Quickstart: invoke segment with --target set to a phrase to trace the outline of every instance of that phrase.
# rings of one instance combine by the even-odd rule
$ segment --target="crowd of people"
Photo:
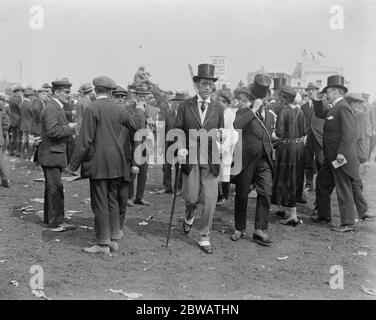
[[[186,207],[183,231],[188,234],[193,226],[198,205],[203,204],[198,231],[198,245],[207,254],[213,253],[210,237],[212,222],[217,206],[225,205],[229,199],[231,184],[235,185],[235,225],[231,240],[236,241],[245,236],[247,208],[250,193],[253,189],[257,192],[253,241],[265,247],[274,243],[267,231],[271,205],[275,205],[281,224],[295,227],[299,224],[297,204],[307,204],[306,194],[315,192],[316,198],[311,220],[316,223],[329,223],[331,219],[331,193],[336,189],[341,219],[341,226],[332,226],[332,230],[340,232],[355,231],[356,216],[363,220],[375,218],[364,197],[361,175],[365,170],[364,162],[376,160],[370,158],[376,143],[376,101],[370,104],[366,93],[348,93],[343,76],[333,75],[328,78],[326,87],[322,90],[311,82],[301,91],[287,84],[284,78],[272,79],[264,74],[257,74],[250,86],[241,86],[232,91],[225,87],[216,88],[215,66],[201,63],[193,80],[197,95],[190,97],[182,92],[163,91],[149,80],[150,74],[141,66],[134,77],[134,83],[125,89],[106,76],[97,77],[90,83],[82,83],[78,94],[71,94],[72,85],[67,78],[47,83],[37,90],[30,87],[14,86],[10,97],[0,96],[0,170],[2,186],[11,187],[8,155],[35,162],[42,167],[45,179],[44,208],[44,221],[51,231],[69,230],[75,228],[64,219],[64,191],[61,173],[76,175],[79,168],[81,178],[89,178],[91,205],[95,218],[96,245],[83,249],[88,253],[107,253],[118,251],[118,240],[124,236],[126,208],[138,205],[150,206],[150,202],[143,198],[147,181],[148,161],[139,162],[135,154],[141,145],[142,154],[147,158],[148,150],[155,145],[154,136],[159,123],[163,121],[165,133],[175,129],[183,134],[184,139],[164,139],[164,151],[166,158],[169,147],[176,145],[175,162],[165,161],[163,165],[163,187],[156,193],[182,195]],[[191,130],[208,132],[214,130],[217,134],[204,142],[201,136],[191,136]],[[192,156],[193,144],[199,150]]]

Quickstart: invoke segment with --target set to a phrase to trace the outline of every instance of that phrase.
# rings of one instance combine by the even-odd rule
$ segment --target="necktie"
[[[205,108],[205,103],[203,100],[202,103],[200,107],[202,112],[204,112],[206,107]]]

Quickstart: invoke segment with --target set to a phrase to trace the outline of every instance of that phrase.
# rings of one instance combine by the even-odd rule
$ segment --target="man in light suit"
[[[312,222],[324,223],[331,221],[331,211],[330,200],[334,187],[336,188],[341,219],[341,225],[338,227],[332,227],[332,231],[343,232],[354,231],[355,217],[356,206],[362,220],[375,217],[367,211],[366,203],[362,203],[356,200],[363,198],[357,193],[362,193],[362,186],[359,171],[359,163],[356,145],[356,127],[355,118],[351,107],[344,98],[345,93],[349,90],[344,86],[344,78],[338,75],[328,76],[327,85],[323,90],[327,97],[329,102],[333,107],[331,108],[323,103],[323,100],[317,100],[317,95],[314,95],[314,106],[316,115],[325,120],[323,135],[324,157],[324,161],[316,179],[316,188],[317,214],[311,217]],[[335,159],[341,165],[336,169],[332,163]]]
[[[50,228],[54,229],[60,227],[67,230],[72,227],[64,223],[64,197],[63,184],[61,179],[62,169],[67,167],[68,161],[68,157],[67,150],[68,138],[74,134],[74,129],[78,123],[68,123],[64,110],[64,105],[68,100],[72,84],[65,80],[52,82],[52,91],[53,93],[42,114],[41,127],[41,142],[38,149],[38,162],[42,167],[45,178],[44,211],[44,221]]]
[[[220,166],[220,162],[219,151],[216,142],[220,136],[220,131],[224,126],[223,107],[217,102],[210,98],[214,84],[214,82],[218,79],[214,77],[214,65],[208,64],[200,64],[198,67],[198,74],[192,78],[197,88],[197,95],[182,102],[178,110],[176,118],[175,127],[184,131],[187,143],[187,149],[180,145],[178,154],[180,159],[184,159],[181,170],[182,170],[183,184],[182,194],[186,203],[186,212],[183,227],[185,233],[189,233],[194,222],[196,209],[199,202],[200,194],[203,202],[203,208],[199,230],[199,246],[206,254],[212,254],[213,250],[210,243],[210,234],[213,217],[215,212],[218,193],[218,178]],[[206,145],[199,132],[209,135]],[[197,133],[197,135],[190,133],[191,130]],[[192,147],[196,144],[196,148]]]

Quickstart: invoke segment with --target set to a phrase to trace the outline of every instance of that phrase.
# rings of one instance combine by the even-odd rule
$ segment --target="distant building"
[[[209,59],[211,63],[215,66],[215,75],[218,79],[216,83],[216,84],[219,90],[224,85],[229,86],[229,82],[227,78],[227,57],[225,56],[210,56]]]
[[[288,72],[288,71],[276,68],[275,68],[270,71],[265,70],[263,66],[258,70],[254,72],[248,72],[247,77],[247,82],[248,84],[253,83],[255,75],[258,74],[263,74],[269,76],[272,80],[275,78],[287,78],[286,83],[290,85],[291,83],[291,76]],[[271,88],[273,88],[273,82],[271,85]]]
[[[17,83],[8,82],[5,78],[4,80],[0,80],[0,94],[9,94],[12,86],[13,86]]]
[[[291,80],[291,85],[301,91],[306,87],[309,82],[311,82],[315,84],[322,89],[326,84],[328,77],[332,75],[343,75],[343,68],[324,61],[320,58],[316,57],[312,54],[309,56],[307,51],[305,49],[302,54],[302,61],[297,63],[293,72]],[[345,84],[349,85],[349,81],[345,80]]]

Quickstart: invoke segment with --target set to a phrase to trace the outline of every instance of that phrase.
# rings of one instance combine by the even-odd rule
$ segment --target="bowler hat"
[[[307,84],[306,90],[312,89],[317,90],[319,90],[319,86],[318,88],[314,83],[310,82]]]
[[[69,88],[73,85],[67,80],[58,80],[51,82],[53,90],[60,89],[71,89]]]
[[[26,88],[24,92],[24,96],[31,96],[35,94],[36,93],[32,90],[28,88]]]
[[[121,86],[117,86],[115,90],[111,93],[115,96],[127,96],[128,94],[127,90],[126,90],[122,87]]]
[[[215,82],[219,79],[214,76],[215,66],[211,64],[201,64],[199,65],[198,66],[198,71],[197,75],[193,77],[193,81],[196,82],[200,79],[202,78],[212,80]]]
[[[323,93],[326,93],[327,89],[330,88],[334,87],[335,88],[340,88],[344,90],[345,92],[345,94],[348,90],[344,85],[344,81],[345,81],[344,77],[339,75],[332,75],[327,78],[327,86],[323,89]]]
[[[273,83],[274,85],[273,90],[277,90],[281,88],[284,84],[285,86],[287,82],[287,79],[285,78],[275,78],[273,79]]]
[[[88,83],[85,83],[81,85],[80,89],[82,93],[86,93],[92,91],[93,89],[93,88],[92,84]]]
[[[116,83],[110,78],[106,76],[101,76],[94,78],[92,82],[94,83],[92,84],[97,88],[99,87],[111,90],[115,90],[116,88]]]
[[[256,75],[254,79],[254,83],[249,86],[250,95],[255,99],[262,99],[266,97],[270,92],[269,88],[271,84],[271,80],[267,75],[261,74],[256,74]]]
[[[347,93],[345,97],[345,99],[349,102],[362,102],[364,101],[361,94],[357,93],[354,93],[350,92],[352,93]]]
[[[182,93],[178,93],[180,92],[176,93],[173,99],[171,100],[174,101],[181,101],[186,100],[186,96]]]

